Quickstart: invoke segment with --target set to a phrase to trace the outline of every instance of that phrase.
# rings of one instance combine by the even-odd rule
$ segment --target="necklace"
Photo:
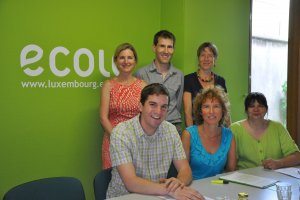
[[[211,71],[210,77],[207,79],[201,78],[200,71],[199,69],[197,72],[197,76],[199,80],[203,82],[208,83],[212,81],[213,81],[214,77],[213,71],[212,73]]]

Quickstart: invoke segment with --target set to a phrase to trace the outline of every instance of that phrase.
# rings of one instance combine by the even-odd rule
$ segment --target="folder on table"
[[[257,176],[243,173],[237,172],[233,172],[233,173],[219,177],[220,179],[229,181],[231,182],[243,184],[260,188],[265,188],[269,187],[273,185],[278,181],[273,179]]]

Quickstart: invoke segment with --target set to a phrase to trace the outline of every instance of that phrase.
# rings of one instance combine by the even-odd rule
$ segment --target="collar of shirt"
[[[150,136],[147,135],[144,131],[141,125],[139,120],[140,116],[140,115],[141,114],[137,115],[133,121],[134,123],[134,130],[136,133],[137,137],[145,137],[147,139],[149,138],[151,141],[155,139],[160,135],[161,135],[162,131],[162,125],[161,123],[155,132],[154,135]]]
[[[150,66],[149,71],[151,72],[155,72],[155,70],[158,74],[159,73],[156,66],[154,61],[153,61]],[[170,63],[169,74],[172,75],[177,73],[172,63]]]

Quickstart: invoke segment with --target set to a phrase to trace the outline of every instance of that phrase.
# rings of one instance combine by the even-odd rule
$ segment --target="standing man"
[[[165,120],[167,113],[169,102],[169,95],[167,90],[162,84],[154,83],[147,86],[142,90],[140,102],[140,114],[129,120],[118,124],[113,130],[111,135],[110,152],[112,163],[112,178],[109,184],[107,194],[107,198],[115,197],[127,194],[131,192],[136,193],[152,195],[169,195],[177,199],[187,199],[204,200],[203,196],[193,189],[187,186],[192,180],[191,169],[185,155],[180,138],[174,126]],[[173,177],[167,179],[167,174],[172,160],[178,172],[177,178]]]
[[[167,88],[170,95],[170,101],[167,119],[169,122],[176,126],[176,128],[181,136],[181,110],[182,100],[184,81],[184,76],[182,72],[173,66],[171,62],[170,62],[174,52],[175,36],[170,32],[166,30],[161,30],[155,34],[152,49],[156,56],[153,62],[137,71],[136,76],[141,79],[145,80],[148,84],[155,83],[161,83]]]

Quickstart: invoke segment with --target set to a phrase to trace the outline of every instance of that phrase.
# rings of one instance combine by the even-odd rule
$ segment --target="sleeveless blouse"
[[[114,127],[121,122],[125,121],[132,118],[138,114],[139,114],[139,105],[142,88],[142,80],[138,79],[133,82],[132,84],[128,85],[123,85],[112,79],[108,81],[110,81],[111,87],[110,93],[109,110],[109,120],[113,127]],[[110,140],[108,134],[104,134],[103,138],[102,149],[102,161],[103,169],[111,168],[111,163],[109,149]]]
[[[217,151],[213,154],[207,152],[203,145],[200,136],[199,138],[198,126],[194,125],[187,128],[187,130],[190,134],[191,138],[190,139],[190,164],[192,171],[192,175],[194,180],[200,179],[212,176],[214,176],[223,172],[225,168],[227,161],[227,157],[230,147],[233,135],[230,129],[222,127],[221,132],[221,142],[219,147]]]

